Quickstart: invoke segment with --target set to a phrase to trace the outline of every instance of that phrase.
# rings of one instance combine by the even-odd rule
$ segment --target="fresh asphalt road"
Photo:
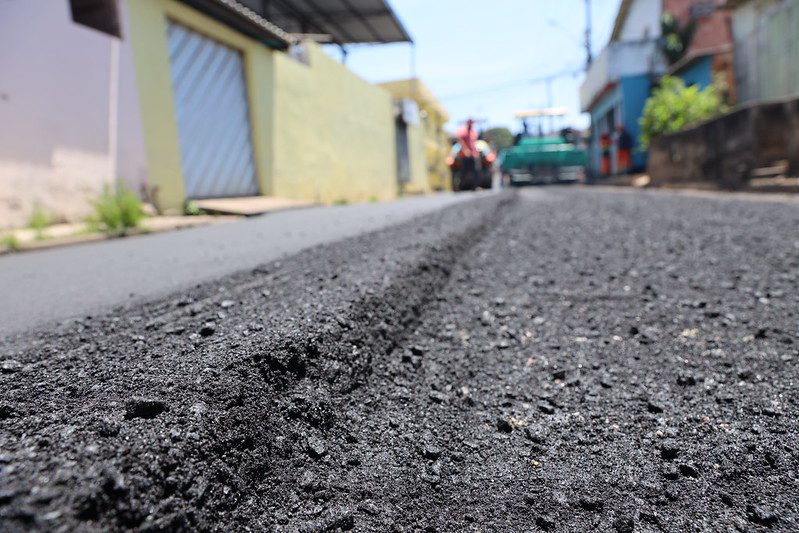
[[[0,306],[0,336],[17,333],[56,321],[100,312],[110,307],[151,298],[241,270],[245,270],[316,245],[335,241],[402,222],[443,207],[472,198],[472,194],[444,194],[382,203],[300,209],[274,213],[237,222],[203,227],[173,232],[0,257],[0,289],[5,305]]]
[[[287,259],[57,327],[28,332],[0,343],[0,531],[183,531],[520,532],[799,531],[799,208],[720,194],[711,198],[652,192],[543,187],[483,196],[377,232],[303,251]]]

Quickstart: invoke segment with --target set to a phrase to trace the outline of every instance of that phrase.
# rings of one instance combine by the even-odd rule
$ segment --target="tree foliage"
[[[508,128],[502,127],[489,128],[484,133],[484,139],[488,142],[498,151],[512,146],[514,141],[514,135]]]
[[[661,17],[662,49],[670,64],[673,64],[680,60],[686,53],[696,30],[696,24],[693,20],[682,27],[674,16],[666,11]]]
[[[720,93],[713,85],[701,90],[695,85],[687,87],[682,79],[670,76],[666,76],[661,79],[659,87],[655,89],[645,104],[642,117],[639,122],[641,126],[641,142],[644,147],[648,147],[651,138],[658,135],[676,132],[702,121],[713,117],[726,111],[726,106]]]

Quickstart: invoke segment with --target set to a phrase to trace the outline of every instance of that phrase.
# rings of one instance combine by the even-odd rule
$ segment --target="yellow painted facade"
[[[417,133],[421,138],[425,162],[425,170],[427,178],[427,188],[434,190],[451,190],[450,172],[446,162],[446,158],[450,150],[448,136],[444,129],[444,125],[449,121],[449,116],[446,110],[420,79],[404,79],[380,84],[396,99],[409,98],[418,103],[420,110],[420,126]]]
[[[348,201],[362,201],[393,198],[397,193],[396,151],[392,102],[389,94],[363,80],[324,53],[316,44],[306,43],[309,65],[301,63],[282,53],[274,53],[274,156],[271,170],[273,178],[272,195],[325,202]]]
[[[329,57],[314,43],[305,44],[309,64],[301,63],[284,52],[273,50],[253,40],[175,0],[134,0],[128,2],[131,39],[138,87],[151,187],[160,206],[167,211],[179,210],[185,201],[184,181],[181,168],[179,139],[172,94],[167,34],[168,21],[173,20],[240,51],[243,55],[250,114],[255,165],[261,194],[324,202],[352,202],[393,198],[397,193],[396,146],[391,96],[384,90],[369,84]]]
[[[421,121],[418,125],[408,125],[407,130],[410,166],[410,180],[402,186],[402,194],[422,194],[429,193],[431,189],[427,173],[427,159],[425,153],[425,139]]]

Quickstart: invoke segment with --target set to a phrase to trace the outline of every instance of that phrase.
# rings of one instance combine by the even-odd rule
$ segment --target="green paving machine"
[[[568,110],[557,108],[548,108],[517,113],[516,118],[522,119],[523,131],[517,135],[513,146],[502,151],[499,156],[499,163],[505,182],[510,185],[572,183],[585,180],[588,155],[585,144],[576,131],[570,128],[565,128],[555,131],[555,121],[566,115]],[[530,133],[530,121],[538,120],[537,135]],[[549,130],[554,133],[543,134],[544,123],[549,120]]]

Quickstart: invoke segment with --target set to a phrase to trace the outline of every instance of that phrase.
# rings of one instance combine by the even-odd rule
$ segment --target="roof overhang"
[[[697,61],[705,57],[731,53],[735,50],[733,44],[727,44],[721,46],[710,48],[691,51],[682,58],[672,65],[670,67],[667,73],[669,75],[674,75],[680,72]]]
[[[590,102],[582,111],[589,113],[606,97],[614,90],[618,87],[619,83],[616,81],[611,81],[604,86],[601,91],[598,91],[596,95],[592,98]]]
[[[611,42],[616,41],[620,38],[622,29],[626,20],[633,3],[633,0],[623,0],[620,6],[615,21],[610,40]]]
[[[260,13],[241,2],[234,0],[181,0],[186,4],[222,23],[248,36],[272,47],[281,49],[287,47],[292,41],[291,35],[280,27],[263,17]]]
[[[562,117],[568,115],[570,109],[563,107],[559,107],[555,108],[547,108],[519,111],[514,114],[515,118],[523,119],[526,118],[553,117]]]
[[[412,42],[410,35],[386,0],[236,0],[236,2],[250,9],[291,35],[303,36],[314,35],[325,37],[323,41],[339,45],[356,44],[379,44],[401,42]]]

